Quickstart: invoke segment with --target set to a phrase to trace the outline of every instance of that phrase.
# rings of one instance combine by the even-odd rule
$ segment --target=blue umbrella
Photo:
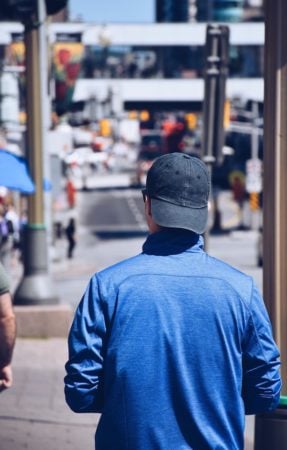
[[[26,162],[24,158],[17,156],[5,150],[0,149],[0,186],[4,186],[11,190],[16,190],[26,194],[31,194],[35,191],[35,187],[33,182],[28,172]]]

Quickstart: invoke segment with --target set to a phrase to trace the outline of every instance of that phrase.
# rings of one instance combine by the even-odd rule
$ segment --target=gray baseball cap
[[[158,157],[148,172],[146,184],[146,192],[151,201],[151,209],[154,220],[158,225],[171,228],[180,228],[189,230],[201,234],[206,230],[208,217],[208,199],[210,191],[210,179],[207,167],[200,159],[181,153],[171,153]]]

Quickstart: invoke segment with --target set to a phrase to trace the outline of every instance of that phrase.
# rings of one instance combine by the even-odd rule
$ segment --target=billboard
[[[84,45],[80,42],[56,42],[53,47],[53,72],[55,83],[55,102],[56,110],[60,115],[68,111],[71,104],[76,81],[79,76],[81,68],[81,64],[84,54]]]

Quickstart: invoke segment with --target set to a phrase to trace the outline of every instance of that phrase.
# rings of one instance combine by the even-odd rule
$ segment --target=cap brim
[[[206,206],[199,208],[193,208],[177,205],[164,201],[157,199],[151,198],[151,207],[152,215],[154,220],[158,225],[170,228],[178,228],[185,229],[201,234],[205,231],[207,227],[208,217],[208,207]]]

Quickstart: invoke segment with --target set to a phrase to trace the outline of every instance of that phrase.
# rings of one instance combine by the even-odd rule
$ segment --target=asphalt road
[[[140,189],[134,189],[125,188],[121,189],[100,189],[78,193],[79,201],[79,209],[78,216],[79,224],[87,228],[91,231],[101,236],[102,233],[119,233],[132,234],[146,232],[147,228],[145,223],[144,212],[144,208]]]

